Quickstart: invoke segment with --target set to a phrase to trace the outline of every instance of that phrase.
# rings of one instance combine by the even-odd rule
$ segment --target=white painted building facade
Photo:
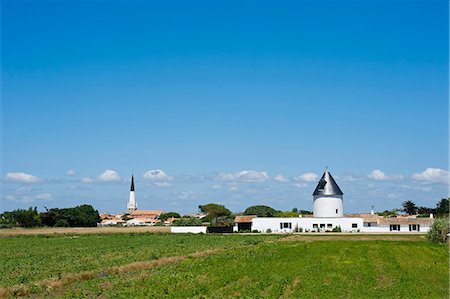
[[[372,232],[376,233],[393,232],[425,232],[429,230],[433,221],[433,218],[398,217],[386,218],[373,214],[363,214],[353,217],[344,217],[343,202],[343,193],[330,173],[327,168],[317,185],[313,195],[313,217],[299,217],[289,218],[267,217],[257,217],[249,218],[248,225],[251,231],[257,231],[265,233],[322,232],[331,231],[339,227],[341,232]],[[240,223],[235,225],[234,231],[237,231],[239,226],[243,224],[241,220]]]
[[[340,227],[342,231],[362,231],[363,227],[363,218],[322,218],[310,217],[312,218],[300,217],[281,218],[275,217],[257,217],[252,220],[252,230],[256,230],[264,233],[268,232],[279,233],[306,232],[319,232],[332,231],[333,228]]]

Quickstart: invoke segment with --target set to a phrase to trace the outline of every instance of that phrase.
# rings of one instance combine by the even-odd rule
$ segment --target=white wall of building
[[[206,233],[207,231],[207,227],[205,226],[172,226],[171,229],[171,233],[192,233],[196,234],[201,233]]]
[[[314,196],[313,212],[314,216],[319,218],[324,217],[343,217],[343,200],[342,196],[333,195],[335,196],[328,196],[320,195],[318,196]]]
[[[252,230],[257,230],[264,233],[269,230],[275,233],[290,233],[295,232],[296,228],[301,228],[303,232],[307,231],[317,231],[319,227],[320,231],[331,230],[336,226],[340,226],[342,231],[356,231],[359,229],[361,232],[363,228],[363,218],[301,218],[303,217],[294,218],[261,217],[260,217],[252,219]],[[289,227],[281,227],[281,223],[290,223]],[[318,228],[313,226],[317,224]],[[356,228],[352,226],[356,224]],[[320,228],[322,224],[324,227]]]

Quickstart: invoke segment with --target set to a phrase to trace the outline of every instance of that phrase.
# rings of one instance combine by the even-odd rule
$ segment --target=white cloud
[[[6,175],[6,179],[9,181],[23,183],[35,183],[40,181],[41,180],[37,177],[33,175],[22,172],[15,172],[11,173],[7,173]]]
[[[165,188],[171,187],[172,185],[170,183],[166,182],[155,182],[154,185],[158,187]]]
[[[172,178],[168,175],[162,170],[158,169],[153,169],[155,170],[150,170],[144,173],[143,176],[144,179],[152,181],[166,181],[171,179]]]
[[[424,182],[433,183],[439,183],[448,184],[449,182],[449,172],[442,169],[436,168],[427,168],[426,170],[420,173],[416,173],[412,176],[415,180]]]
[[[341,181],[349,182],[353,182],[361,180],[361,178],[354,175],[346,175],[342,177],[335,177],[337,178]]]
[[[368,176],[368,178],[375,180],[381,181],[386,180],[388,180],[388,178],[385,174],[385,173],[380,170],[376,169],[378,170],[373,170]]]
[[[37,194],[36,197],[36,199],[41,200],[52,200],[53,198],[53,196],[49,193],[40,193],[42,194]]]
[[[121,178],[120,177],[117,172],[113,170],[107,169],[101,174],[97,177],[97,180],[103,182],[111,182],[120,181]]]
[[[87,177],[83,178],[82,177],[81,182],[84,183],[89,184],[94,182],[94,179]]]
[[[289,182],[289,179],[284,176],[280,174],[278,175],[274,178],[275,181],[283,183],[284,182]]]
[[[305,183],[295,183],[297,184],[294,184],[292,185],[298,188],[301,189],[307,188],[305,187],[309,186]]]
[[[268,174],[265,172],[261,172],[250,170],[244,170],[236,173],[220,174],[219,177],[220,179],[228,181],[235,181],[251,183],[256,182],[263,182],[268,180],[269,178]]]
[[[215,184],[216,185],[212,185],[211,188],[213,190],[219,190],[223,188],[221,185]]]
[[[66,175],[69,176],[76,176],[77,174],[77,172],[75,170],[71,169],[67,171]]]
[[[383,172],[381,170],[375,169],[377,170],[373,170],[367,177],[370,179],[378,181],[398,180],[402,180],[404,176],[400,175],[387,175]]]
[[[20,189],[15,190],[13,194],[8,194],[3,197],[6,200],[16,202],[26,203],[30,203],[38,201],[49,201],[53,199],[53,196],[49,193],[35,193],[39,190],[27,189],[22,189],[18,188]]]
[[[191,191],[186,191],[184,192],[179,192],[177,195],[178,198],[181,199],[185,199],[185,200],[194,198],[195,196],[195,192]]]
[[[301,175],[297,177],[296,176],[296,180],[300,181],[301,182],[314,182],[318,181],[319,177],[317,174],[309,172]]]

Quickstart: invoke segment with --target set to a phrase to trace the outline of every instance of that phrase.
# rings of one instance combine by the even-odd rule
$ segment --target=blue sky
[[[241,211],[253,204],[266,204],[278,209],[312,209],[312,192],[326,165],[343,189],[346,212],[368,211],[373,204],[379,210],[400,207],[403,200],[414,200],[418,205],[433,206],[439,199],[448,195],[448,1],[429,1],[147,1],[46,1],[2,0],[2,178],[0,211],[32,206],[63,207],[89,203],[101,211],[120,212],[126,208],[131,173],[136,175],[136,197],[140,208],[193,212],[200,203],[220,202],[234,211]]]

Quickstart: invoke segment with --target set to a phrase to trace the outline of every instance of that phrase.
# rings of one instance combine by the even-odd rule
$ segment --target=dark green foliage
[[[312,211],[306,210],[299,210],[298,213],[302,215],[312,215],[313,213]]]
[[[133,218],[129,217],[131,215],[127,213],[125,214],[123,214],[121,218],[122,220],[127,221]]]
[[[202,224],[202,220],[198,218],[190,217],[192,218],[182,218],[174,220],[172,224],[174,226],[201,226]]]
[[[443,198],[437,203],[436,208],[420,207],[418,207],[418,214],[422,217],[429,217],[430,214],[433,214],[437,216],[444,216],[449,215],[449,203],[450,199],[448,198]]]
[[[428,216],[432,213],[434,214],[436,213],[435,211],[436,209],[429,208],[427,207],[423,207],[421,206],[417,208],[417,213],[419,216],[417,217],[430,217]]]
[[[437,204],[436,210],[436,214],[438,215],[442,215],[449,214],[449,204],[450,198],[442,198]]]
[[[200,211],[207,214],[207,216],[202,220],[206,222],[211,222],[213,218],[224,216],[229,216],[231,215],[231,211],[226,208],[222,205],[211,203],[204,205],[200,205],[199,208]]]
[[[244,215],[256,215],[259,217],[273,217],[280,212],[268,206],[262,205],[256,205],[247,208],[244,213]]]
[[[417,213],[418,209],[414,202],[409,200],[402,202],[402,211],[410,215],[415,215]]]
[[[397,209],[393,209],[391,210],[386,210],[382,212],[380,212],[376,213],[380,216],[387,217],[396,217],[398,213],[399,210]]]
[[[31,207],[27,210],[23,209],[19,209],[9,212],[5,212],[0,215],[0,223],[6,226],[5,227],[11,226],[28,227],[26,228],[33,227],[42,226],[41,219],[36,207]]]
[[[224,227],[233,226],[234,224],[234,220],[232,217],[228,216],[219,216],[221,217],[216,217],[212,219],[210,223],[210,227]]]
[[[342,232],[341,227],[339,226],[337,226],[333,228],[332,231],[333,232]]]
[[[450,230],[449,218],[447,217],[441,217],[435,219],[428,233],[427,234],[427,239],[432,242],[439,243],[446,243],[446,242],[448,238],[447,236]]]
[[[283,217],[287,218],[298,217],[299,215],[298,213],[294,212],[280,212],[276,214],[275,217]]]
[[[55,208],[51,209],[47,209],[47,211],[41,214],[42,224],[49,226],[59,226],[82,227],[95,227],[101,220],[98,211],[89,205],[82,205],[72,208],[67,208],[61,209]]]
[[[158,219],[163,220],[167,220],[169,218],[173,218],[171,217],[177,218],[181,218],[180,214],[175,212],[169,212],[167,213],[162,213],[159,217]]]

